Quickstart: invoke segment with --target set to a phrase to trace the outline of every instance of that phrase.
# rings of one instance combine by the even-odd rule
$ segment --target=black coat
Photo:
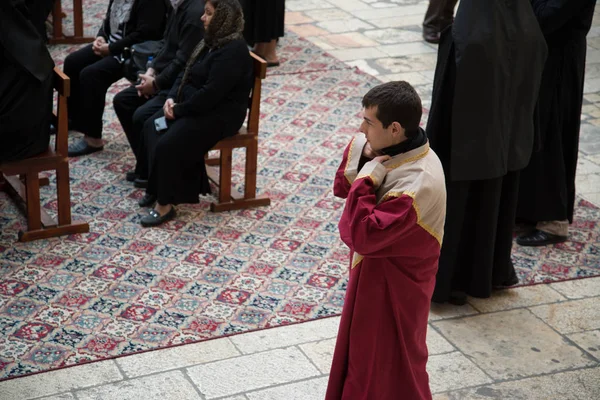
[[[123,38],[113,43],[109,43],[109,50],[112,55],[120,55],[124,49],[141,42],[151,40],[160,40],[163,35],[168,8],[165,0],[136,0],[132,7],[129,20],[125,24]],[[106,15],[97,35],[103,37],[107,42],[111,33],[110,28],[110,10],[114,0],[110,0]]]
[[[166,30],[164,36],[164,45],[154,59],[152,66],[158,74],[155,79],[158,88],[168,90],[174,83],[177,77],[184,67],[193,50],[202,39],[204,35],[204,28],[201,19],[204,12],[204,1],[200,0],[186,0],[181,3],[177,9],[173,11],[169,17]]]
[[[539,98],[541,146],[541,151],[534,153],[529,164],[522,172],[517,217],[521,220],[536,222],[545,221],[568,220],[572,222],[575,198],[575,181],[578,152],[580,121],[582,106],[586,52],[586,36],[592,24],[596,0],[531,0],[533,8],[546,39],[549,51],[543,74]]]
[[[223,123],[226,131],[236,131],[242,125],[248,106],[249,95],[252,85],[253,70],[252,61],[244,39],[240,39],[231,42],[220,48],[210,51],[206,49],[200,55],[192,68],[188,81],[184,86],[180,98],[176,98],[184,75],[181,73],[169,94],[169,98],[175,99],[174,113],[176,118],[189,117],[194,117],[208,114],[217,116]]]
[[[534,137],[534,112],[544,63],[547,51],[544,39],[529,3],[522,0],[461,0],[453,25],[442,34],[435,75],[432,101],[427,128],[431,146],[439,154],[449,180],[480,180],[501,177],[509,171],[518,171],[526,166],[532,153]]]
[[[0,64],[1,68],[0,89],[0,162],[23,159],[46,150],[49,142],[49,132],[52,110],[52,85],[54,64],[46,47],[44,39],[34,24],[36,19],[31,16],[23,1],[15,0],[0,1]]]

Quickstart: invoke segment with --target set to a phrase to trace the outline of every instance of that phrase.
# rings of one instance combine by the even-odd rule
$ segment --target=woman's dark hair
[[[412,86],[408,82],[402,81],[395,81],[382,84],[373,88],[363,97],[362,106],[365,108],[377,107],[376,117],[381,121],[384,128],[386,128],[395,121],[399,123],[405,130],[405,135],[409,138],[415,136],[418,131],[422,115],[422,105],[420,97]]]

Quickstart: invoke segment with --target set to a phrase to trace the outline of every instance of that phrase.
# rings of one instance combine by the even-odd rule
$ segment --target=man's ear
[[[404,139],[405,137],[405,130],[399,122],[395,121],[391,123],[391,132],[394,138]]]

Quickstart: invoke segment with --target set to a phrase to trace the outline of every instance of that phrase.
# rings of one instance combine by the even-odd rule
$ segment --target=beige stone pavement
[[[498,292],[490,299],[471,299],[466,306],[436,306],[431,310],[428,339],[430,354],[428,369],[435,400],[534,399],[587,400],[600,399],[600,277],[582,280],[533,286]],[[63,400],[155,400],[221,399],[234,400],[323,400],[339,318],[322,320],[256,332],[75,367],[0,383],[0,400],[22,400],[26,399]],[[420,25],[428,2],[417,0],[287,0],[287,29],[307,38],[340,59],[384,80],[402,79],[413,83],[424,99],[425,105],[429,104],[437,48],[420,40]],[[597,17],[590,33],[577,188],[580,195],[600,207],[600,21]]]

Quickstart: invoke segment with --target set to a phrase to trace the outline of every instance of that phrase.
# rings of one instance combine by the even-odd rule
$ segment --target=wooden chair
[[[258,139],[260,112],[261,90],[262,81],[266,76],[266,62],[251,52],[253,60],[254,76],[254,83],[249,102],[249,110],[246,128],[242,127],[236,135],[223,139],[212,148],[220,152],[218,157],[206,158],[208,177],[219,186],[218,202],[211,203],[211,211],[216,212],[270,205],[270,199],[263,196],[256,197],[256,182],[258,147]],[[231,193],[232,157],[232,151],[237,148],[246,148],[246,155],[244,185],[244,197]]]
[[[0,163],[0,188],[20,197],[20,204],[25,203],[27,220],[27,231],[19,231],[19,240],[23,242],[44,238],[54,237],[68,234],[83,233],[89,232],[89,227],[87,223],[74,223],[71,219],[71,214],[68,152],[67,101],[70,91],[70,79],[58,69],[54,67],[54,87],[58,93],[58,100],[56,118],[57,133],[54,149],[51,145],[46,152],[20,161]],[[58,222],[54,221],[40,206],[40,185],[48,185],[48,178],[39,179],[39,172],[56,170],[56,176],[58,211]]]
[[[90,43],[96,38],[92,37],[84,37],[83,20],[83,11],[82,0],[73,0],[73,20],[74,32],[73,36],[68,36],[64,35],[62,21],[66,16],[62,10],[62,0],[55,0],[52,13],[53,23],[53,34],[49,41],[52,44],[77,44]]]

